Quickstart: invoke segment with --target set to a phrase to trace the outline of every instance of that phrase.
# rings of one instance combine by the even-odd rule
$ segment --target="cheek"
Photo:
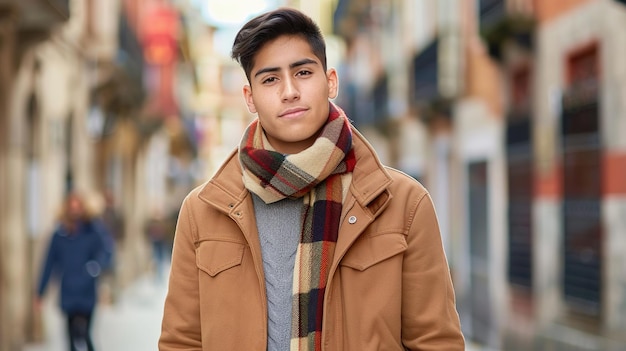
[[[272,92],[266,92],[262,93],[257,93],[254,97],[250,99],[252,105],[256,112],[260,114],[264,112],[270,111],[272,108],[272,103],[276,98],[276,94]]]

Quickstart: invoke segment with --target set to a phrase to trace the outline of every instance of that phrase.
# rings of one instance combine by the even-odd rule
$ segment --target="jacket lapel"
[[[343,256],[350,247],[387,205],[391,197],[387,189],[393,180],[381,164],[372,147],[358,131],[353,128],[353,141],[357,162],[353,172],[352,181],[343,210],[339,233],[332,266],[330,271],[329,282]]]

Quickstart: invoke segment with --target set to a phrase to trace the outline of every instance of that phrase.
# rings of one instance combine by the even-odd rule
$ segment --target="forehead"
[[[282,35],[266,43],[259,49],[254,58],[253,71],[270,66],[274,66],[278,67],[289,64],[304,58],[310,58],[321,64],[319,59],[314,53],[308,41],[302,36],[296,35]]]

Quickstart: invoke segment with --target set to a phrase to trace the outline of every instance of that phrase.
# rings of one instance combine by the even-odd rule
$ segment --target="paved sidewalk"
[[[165,281],[157,282],[150,275],[139,279],[121,293],[118,300],[114,304],[108,305],[98,305],[94,317],[92,334],[96,351],[157,351],[157,342],[160,332],[163,304],[167,290]],[[49,296],[45,301],[43,318],[45,331],[45,338],[44,343],[26,346],[23,351],[67,351],[65,321],[57,306],[56,296]]]

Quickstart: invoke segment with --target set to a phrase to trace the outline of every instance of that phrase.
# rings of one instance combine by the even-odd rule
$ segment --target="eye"
[[[275,77],[269,77],[267,78],[263,80],[262,79],[262,84],[269,84],[274,82],[278,79]]]
[[[312,72],[308,70],[301,70],[296,73],[296,76],[307,76],[312,74]]]

